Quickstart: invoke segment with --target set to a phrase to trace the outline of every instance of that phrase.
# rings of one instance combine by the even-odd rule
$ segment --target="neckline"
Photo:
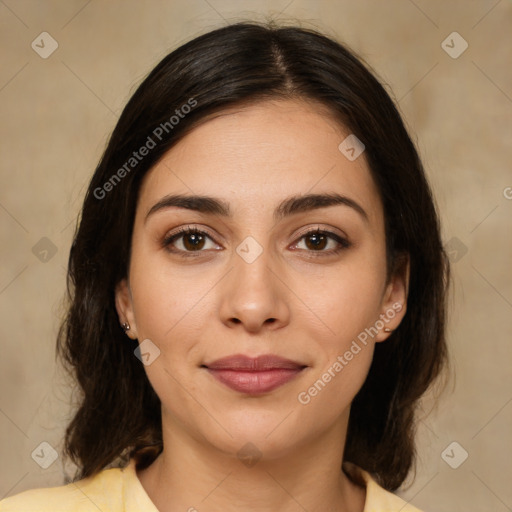
[[[137,474],[136,467],[136,459],[132,457],[129,462],[121,471],[125,473],[126,481],[124,487],[124,493],[125,505],[127,506],[126,511],[144,510],[146,512],[159,512],[156,506],[148,495]],[[362,486],[365,491],[365,500],[363,512],[369,512],[374,500],[375,489],[379,487],[369,472],[352,463],[348,462],[344,462],[342,468],[350,479],[356,484]]]

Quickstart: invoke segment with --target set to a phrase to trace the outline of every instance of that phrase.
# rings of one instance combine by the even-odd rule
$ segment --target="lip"
[[[238,392],[249,394],[259,394],[269,392],[285,384],[297,376],[307,366],[300,363],[271,354],[264,355],[254,358],[239,354],[226,357],[204,365],[211,375],[226,386]]]

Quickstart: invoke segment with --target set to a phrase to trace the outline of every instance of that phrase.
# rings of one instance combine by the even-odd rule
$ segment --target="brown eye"
[[[181,228],[177,233],[169,235],[163,240],[162,245],[171,252],[176,253],[180,253],[187,256],[191,253],[198,253],[205,252],[205,249],[218,248],[218,246],[214,243],[212,237],[207,232],[194,228]],[[207,248],[208,241],[211,241],[211,246]]]
[[[195,250],[199,250],[203,248],[205,244],[205,240],[204,236],[198,233],[187,233],[189,234],[182,235],[184,247],[188,250],[194,251]]]
[[[328,237],[322,234],[318,233],[313,233],[305,237],[306,242],[306,246],[310,249],[315,250],[320,250],[325,249],[328,242]]]
[[[301,249],[299,246],[302,240],[304,240],[304,244],[308,252],[317,252],[319,256],[325,254],[325,255],[334,254],[340,252],[341,250],[349,248],[352,244],[346,239],[341,237],[335,233],[328,231],[317,229],[308,232],[302,235],[295,247]],[[330,245],[332,246],[328,250],[324,250]]]

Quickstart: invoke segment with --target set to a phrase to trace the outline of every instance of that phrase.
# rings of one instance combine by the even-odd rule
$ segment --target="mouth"
[[[214,378],[231,389],[245,394],[256,395],[269,392],[287,383],[303,371],[308,366],[294,361],[270,354],[252,358],[242,355],[229,356],[203,365]]]

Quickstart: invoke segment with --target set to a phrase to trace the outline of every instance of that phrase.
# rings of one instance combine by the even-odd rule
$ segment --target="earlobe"
[[[127,336],[133,339],[137,339],[137,330],[133,310],[131,294],[127,279],[123,279],[116,287],[115,294],[115,302],[120,324]]]
[[[410,273],[410,259],[408,254],[403,254],[398,256],[393,275],[387,285],[383,298],[380,319],[385,324],[375,339],[376,342],[384,341],[396,330],[404,317],[406,313]]]

